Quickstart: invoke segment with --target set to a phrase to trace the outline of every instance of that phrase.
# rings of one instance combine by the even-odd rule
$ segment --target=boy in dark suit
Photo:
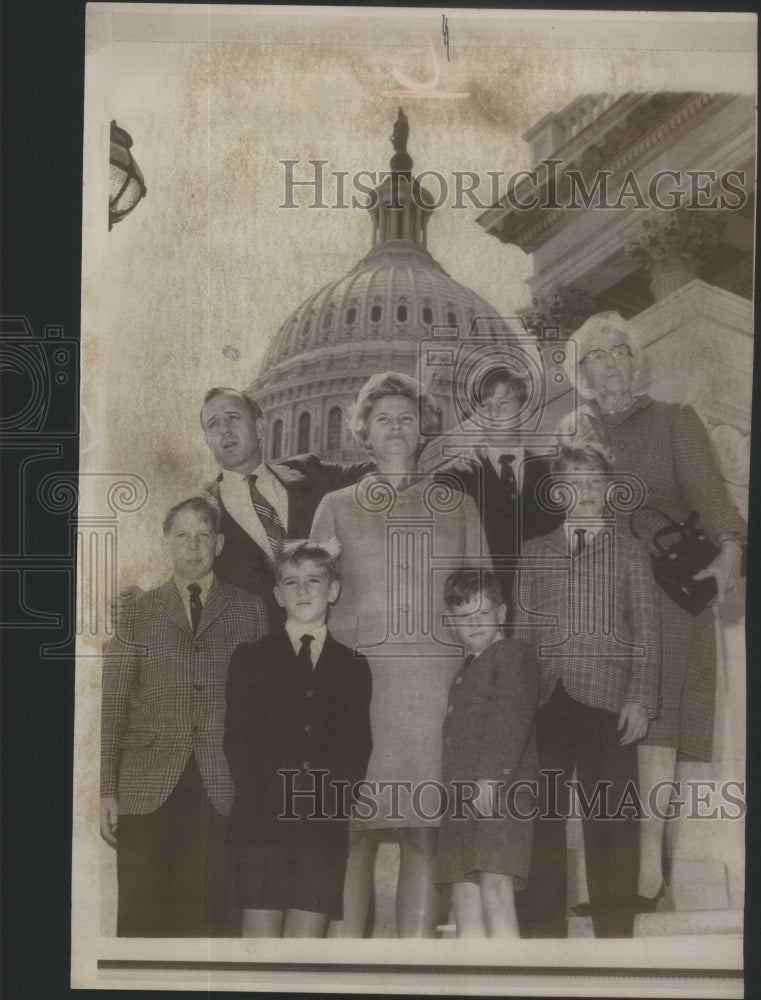
[[[257,642],[242,644],[232,656],[228,678],[224,746],[236,789],[229,834],[234,853],[237,900],[243,911],[242,936],[323,937],[329,919],[340,919],[348,847],[349,789],[365,775],[372,747],[370,725],[371,674],[367,660],[333,639],[326,627],[327,607],[338,598],[337,543],[322,546],[303,541],[285,543],[276,563],[275,599],[287,614],[284,626]]]
[[[163,524],[163,547],[173,566],[173,576],[162,586],[130,601],[120,617],[117,634],[104,648],[101,753],[101,835],[117,850],[118,896],[117,935],[155,937],[226,936],[229,932],[229,888],[226,825],[234,790],[222,747],[225,682],[231,652],[245,639],[255,640],[269,627],[262,600],[216,579],[211,569],[224,544],[217,508],[201,496],[184,501],[168,511]]]

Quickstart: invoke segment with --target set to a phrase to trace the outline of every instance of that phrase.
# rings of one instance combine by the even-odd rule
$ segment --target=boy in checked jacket
[[[104,647],[101,743],[101,835],[117,850],[118,896],[117,935],[147,937],[228,936],[230,927],[228,864],[226,830],[234,789],[222,747],[227,673],[231,653],[243,641],[257,639],[269,629],[262,599],[217,580],[211,568],[225,541],[219,530],[219,510],[204,497],[193,497],[170,509],[163,523],[163,547],[173,566],[173,575],[164,585],[131,601],[120,614],[117,633]]]
[[[539,667],[539,707],[535,721],[540,773],[539,800],[528,886],[516,899],[522,937],[566,937],[567,875],[565,825],[575,768],[578,781],[591,916],[596,937],[632,937],[639,864],[639,800],[636,743],[646,735],[649,720],[656,715],[658,683],[658,623],[655,584],[645,548],[630,535],[626,525],[616,524],[606,508],[606,489],[612,485],[610,465],[598,449],[562,448],[554,469],[562,484],[570,484],[577,499],[565,522],[552,533],[528,542],[524,548],[516,620],[519,636],[534,645]]]

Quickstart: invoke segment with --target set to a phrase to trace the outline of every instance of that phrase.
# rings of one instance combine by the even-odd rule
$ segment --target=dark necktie
[[[247,477],[251,497],[254,508],[266,533],[274,556],[279,555],[285,536],[285,529],[274,507],[261,493],[256,486],[257,475],[251,474]]]
[[[471,653],[471,654],[466,655],[464,665],[466,669],[473,661],[476,657],[476,655]]]
[[[310,634],[305,634],[301,636],[301,647],[297,655],[297,660],[303,673],[306,674],[312,674],[313,665],[310,646],[315,637]]]
[[[197,632],[200,621],[202,610],[202,605],[200,597],[201,591],[201,586],[197,583],[190,583],[187,587],[190,597],[190,610],[192,629],[194,634]]]
[[[513,500],[517,499],[517,480],[512,465],[515,459],[515,454],[502,454],[499,459],[501,470],[500,478],[503,483],[508,494],[508,499]]]

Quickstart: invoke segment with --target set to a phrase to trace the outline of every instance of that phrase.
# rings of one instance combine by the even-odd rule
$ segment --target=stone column
[[[560,339],[566,339],[581,326],[586,319],[598,312],[600,308],[596,300],[581,289],[556,283],[532,299],[532,306],[521,311],[528,330],[536,336],[540,343],[553,337],[552,331],[557,331],[555,336]]]
[[[625,247],[626,253],[639,265],[645,268],[651,280],[650,288],[656,302],[665,298],[677,289],[695,279],[702,265],[719,245],[726,221],[716,216],[708,216],[705,211],[678,209],[673,211],[654,213],[642,221],[642,234]]]

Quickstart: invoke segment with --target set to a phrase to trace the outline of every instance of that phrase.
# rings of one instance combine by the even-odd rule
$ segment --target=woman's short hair
[[[440,411],[435,401],[423,388],[417,380],[405,374],[396,372],[374,374],[365,384],[360,391],[353,409],[351,426],[356,437],[365,444],[368,437],[368,420],[373,407],[380,399],[392,396],[402,396],[411,399],[419,409],[421,435],[435,434],[439,430],[440,420]]]
[[[631,352],[633,363],[633,378],[637,377],[641,368],[642,354],[638,335],[627,321],[616,311],[607,311],[595,315],[586,320],[568,339],[568,344],[575,344],[576,350],[567,351],[567,373],[573,382],[583,393],[588,393],[589,389],[582,364],[589,350],[589,345],[593,338],[602,333],[613,332],[621,335],[619,343],[626,344]]]
[[[500,584],[495,574],[491,571],[467,567],[463,567],[452,572],[445,581],[444,598],[447,608],[453,609],[468,603],[473,597],[480,596],[489,600],[495,607],[503,604],[503,596]]]
[[[168,536],[171,530],[177,515],[183,510],[191,510],[198,514],[201,520],[208,524],[216,534],[220,534],[221,520],[221,514],[220,507],[212,497],[208,495],[200,495],[185,499],[168,510],[164,518],[162,528],[164,536]]]

